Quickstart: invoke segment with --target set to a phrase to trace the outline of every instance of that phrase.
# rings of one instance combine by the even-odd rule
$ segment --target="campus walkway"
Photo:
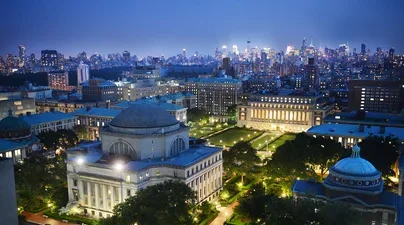
[[[234,208],[238,205],[238,201],[234,201],[234,202],[230,204],[226,207],[221,207],[223,208],[219,209],[220,211],[220,212],[216,218],[209,224],[211,225],[223,225],[227,219],[228,218],[233,214]]]

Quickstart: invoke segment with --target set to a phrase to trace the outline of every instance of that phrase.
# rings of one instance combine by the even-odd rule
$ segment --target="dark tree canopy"
[[[227,109],[227,113],[229,118],[229,122],[230,124],[234,124],[237,123],[237,113],[238,105],[236,104],[234,104],[230,106]]]
[[[40,142],[44,144],[45,148],[49,150],[55,150],[59,148],[60,148],[64,150],[73,147],[77,144],[78,140],[77,134],[72,130],[68,129],[63,129],[61,130],[55,131],[51,130],[42,132],[38,135]]]
[[[239,200],[239,205],[235,208],[235,212],[240,216],[244,222],[251,222],[248,224],[261,224],[282,225],[286,224],[291,225],[322,224],[332,225],[345,224],[349,224],[354,221],[356,221],[360,218],[359,213],[347,205],[340,203],[336,203],[317,201],[306,199],[280,198],[277,196],[269,194],[265,194],[265,188],[260,184],[256,185],[246,194]]]
[[[188,121],[195,122],[199,122],[205,120],[206,120],[210,117],[209,116],[206,111],[207,110],[197,108],[193,108],[188,110],[187,109],[187,113]]]
[[[241,182],[243,182],[243,177],[245,173],[253,174],[257,170],[257,166],[261,161],[257,154],[257,150],[250,145],[250,143],[244,141],[240,141],[229,149],[228,151],[223,151],[223,167],[229,172],[239,174],[242,178]]]
[[[321,180],[325,175],[330,167],[343,157],[348,155],[349,151],[344,148],[341,144],[333,140],[321,137],[317,137],[315,138],[304,133],[299,133],[294,140],[288,141],[283,145],[277,148],[277,151],[273,154],[272,159],[267,161],[266,168],[271,175],[272,173],[275,177],[284,178],[288,177],[292,179],[300,177],[305,179],[314,178]],[[315,171],[316,166],[319,174],[317,175]]]
[[[373,136],[373,135],[363,140],[358,144],[361,149],[361,157],[367,160],[374,165],[376,169],[377,169],[385,176],[393,176],[396,174],[392,168],[396,161],[399,155],[399,146],[400,144],[397,138],[393,138],[389,136],[385,137]]]
[[[60,156],[50,159],[39,156],[35,156],[24,159],[24,163],[15,165],[15,177],[17,198],[18,206],[23,208],[28,211],[32,210],[34,211],[43,207],[50,203],[54,205],[56,209],[65,206],[67,202],[67,171],[64,159]]]
[[[135,196],[130,197],[124,202],[114,207],[114,215],[110,218],[104,219],[100,221],[100,225],[132,225],[136,223],[143,225],[160,225],[173,224],[184,225],[193,224],[193,218],[191,213],[195,208],[194,203],[196,199],[195,192],[182,182],[176,181],[166,181],[166,182],[147,187],[138,191]]]
[[[76,133],[79,140],[87,140],[89,139],[88,128],[86,125],[75,125],[73,128],[74,132]]]

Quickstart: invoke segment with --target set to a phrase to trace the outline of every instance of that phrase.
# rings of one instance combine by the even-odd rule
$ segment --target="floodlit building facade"
[[[216,199],[222,187],[222,149],[190,144],[189,139],[189,128],[183,125],[162,108],[153,104],[135,104],[123,111],[112,120],[101,132],[101,142],[95,142],[87,144],[68,150],[68,157],[67,164],[69,199],[70,203],[81,205],[84,209],[85,214],[97,218],[108,217],[112,215],[113,207],[131,196],[135,195],[138,190],[168,180],[178,180],[184,182],[197,193],[197,202]]]

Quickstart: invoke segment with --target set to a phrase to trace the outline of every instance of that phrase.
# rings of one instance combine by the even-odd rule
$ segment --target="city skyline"
[[[402,54],[404,50],[404,31],[399,29],[399,24],[404,18],[404,3],[394,0],[387,3],[375,1],[363,1],[315,4],[319,1],[278,3],[259,1],[252,2],[242,1],[238,2],[228,1],[214,2],[209,0],[203,2],[191,3],[184,1],[169,2],[159,1],[153,3],[134,1],[110,2],[103,1],[99,2],[89,1],[84,2],[72,1],[66,3],[43,1],[23,1],[7,2],[0,15],[1,27],[7,31],[0,39],[0,55],[18,54],[18,45],[26,45],[27,54],[35,53],[37,57],[42,49],[54,49],[67,56],[76,56],[80,52],[85,51],[90,55],[96,52],[102,55],[128,50],[132,55],[145,56],[170,56],[180,54],[185,47],[188,57],[197,51],[203,55],[213,55],[215,49],[227,44],[229,51],[235,43],[241,53],[245,49],[247,40],[251,41],[250,47],[262,48],[267,47],[280,51],[286,51],[287,44],[299,47],[304,36],[309,44],[312,38],[316,47],[322,47],[337,48],[339,44],[349,43],[351,48],[359,50],[362,42],[373,52],[378,46],[386,50],[394,46],[397,54]],[[383,20],[376,20],[379,16],[383,16]],[[246,9],[251,8],[251,16]],[[342,9],[344,14],[339,15]]]

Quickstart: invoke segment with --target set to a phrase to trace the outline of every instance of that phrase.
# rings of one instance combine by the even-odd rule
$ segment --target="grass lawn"
[[[219,131],[225,128],[225,126],[218,127],[211,125],[213,126],[205,125],[206,126],[193,125],[190,129],[190,135],[191,137],[200,138],[200,137],[208,135],[217,131]]]
[[[214,145],[221,146],[225,145],[226,146],[230,147],[234,145],[236,143],[242,140],[244,141],[248,141],[262,134],[262,133],[263,132],[259,131],[235,127],[237,128],[232,128],[220,133],[213,136],[209,138],[209,142]]]
[[[270,143],[275,139],[275,135],[270,133],[268,134],[267,135],[255,140],[251,145],[253,145],[251,146],[258,150],[262,148],[266,148],[266,142],[267,140],[269,144]],[[268,146],[269,148],[269,145]]]
[[[269,148],[275,149],[282,145],[287,141],[290,140],[294,140],[296,138],[296,134],[287,133],[281,136],[281,137],[269,144]]]
[[[233,225],[243,225],[247,223],[242,222],[238,215],[234,214],[226,221],[226,224]]]

